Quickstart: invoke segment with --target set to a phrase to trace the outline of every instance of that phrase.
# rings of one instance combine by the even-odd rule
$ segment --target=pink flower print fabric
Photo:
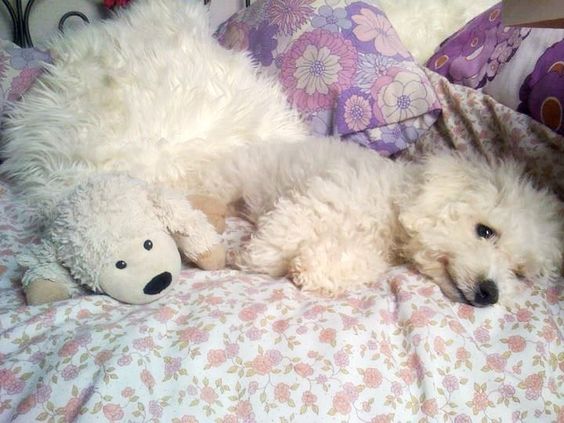
[[[7,103],[19,100],[24,93],[29,89],[43,70],[43,64],[51,62],[51,57],[47,52],[34,48],[21,48],[8,41],[0,40],[0,111],[4,112]]]
[[[440,106],[428,79],[402,44],[396,32],[382,11],[370,2],[361,2],[309,0],[274,1],[258,0],[250,7],[234,15],[217,30],[216,37],[227,48],[250,51],[262,71],[275,76],[283,87],[291,104],[298,109],[314,134],[323,135],[337,135],[360,143],[388,155],[401,150],[414,141],[434,122],[440,110]],[[387,135],[393,132],[396,139]]]
[[[556,279],[548,290],[529,285],[511,310],[500,306],[478,309],[448,301],[436,285],[406,267],[398,267],[370,285],[330,298],[300,291],[287,280],[229,270],[209,272],[184,267],[179,284],[169,296],[142,306],[122,304],[104,295],[84,295],[50,305],[26,307],[19,282],[21,272],[13,256],[29,239],[29,234],[18,221],[29,213],[17,207],[7,185],[0,182],[0,290],[0,421],[142,421],[185,423],[203,422],[328,421],[366,422],[441,421],[467,422],[480,421],[561,421],[564,415],[561,398],[564,345],[559,329],[564,323],[561,311],[564,300]],[[231,256],[249,236],[250,224],[229,218],[225,241]]]

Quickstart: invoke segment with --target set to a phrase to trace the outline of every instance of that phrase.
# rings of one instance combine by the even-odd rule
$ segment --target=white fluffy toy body
[[[31,247],[17,258],[19,263],[27,268],[22,281],[29,304],[39,304],[68,298],[79,290],[82,285],[96,292],[105,293],[122,302],[136,304],[148,303],[161,297],[172,287],[180,272],[181,256],[205,269],[216,269],[224,266],[225,252],[215,228],[209,223],[204,213],[193,208],[188,200],[174,193],[163,190],[123,175],[100,175],[92,178],[79,185],[57,204],[56,211],[51,221],[47,224],[40,243]]]

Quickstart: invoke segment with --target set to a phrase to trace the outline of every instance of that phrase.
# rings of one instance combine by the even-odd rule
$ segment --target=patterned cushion
[[[452,82],[481,90],[507,106],[520,111],[543,123],[564,136],[564,29],[535,29],[503,26],[501,16],[501,2],[472,20],[459,31],[445,41],[427,63],[429,68],[448,78]]]
[[[49,54],[43,51],[33,48],[21,48],[14,44],[8,41],[0,40],[0,111],[4,113],[6,103],[19,100],[23,93],[27,91],[42,71],[43,63],[52,61]]]
[[[391,153],[401,150],[434,122],[440,106],[428,79],[402,44],[384,13],[371,2],[336,0],[329,3],[324,0],[258,0],[250,7],[234,15],[219,28],[216,35],[221,45],[238,50],[249,50],[262,71],[276,76],[284,88],[292,105],[300,111],[314,133],[322,135],[338,135],[350,137],[375,149]]]

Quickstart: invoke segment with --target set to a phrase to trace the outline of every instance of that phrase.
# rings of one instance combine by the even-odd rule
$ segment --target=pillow
[[[564,135],[563,107],[564,103],[564,29],[535,29],[503,26],[501,19],[502,5],[499,3],[469,22],[460,30],[442,43],[440,47],[426,64],[429,68],[448,78],[451,82],[479,89],[509,107],[527,114],[548,126],[559,134]]]
[[[6,103],[16,101],[26,92],[41,73],[45,62],[49,63],[51,59],[49,54],[35,48],[22,48],[9,41],[0,40],[0,112],[4,114]]]
[[[384,13],[370,2],[360,1],[335,0],[329,3],[324,0],[259,0],[237,13],[219,27],[216,36],[222,46],[238,50],[249,50],[262,72],[276,76],[283,87],[293,107],[297,108],[313,133],[321,135],[338,135],[352,139],[389,155],[404,148],[430,126],[438,116],[440,106],[429,80],[402,44]]]

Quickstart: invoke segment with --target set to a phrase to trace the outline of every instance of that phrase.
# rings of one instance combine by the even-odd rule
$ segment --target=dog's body
[[[257,224],[256,232],[239,257],[240,268],[279,276],[289,274],[296,284],[308,290],[320,290],[332,293],[375,280],[393,265],[411,262],[420,271],[434,280],[449,298],[478,306],[493,304],[500,298],[507,303],[523,284],[519,279],[555,275],[562,260],[562,226],[559,202],[546,192],[536,190],[522,175],[521,169],[513,162],[501,162],[491,165],[480,158],[446,154],[429,157],[419,164],[386,159],[364,148],[337,140],[321,139],[297,144],[262,147],[243,152],[222,170],[224,196],[244,199],[244,213]]]

